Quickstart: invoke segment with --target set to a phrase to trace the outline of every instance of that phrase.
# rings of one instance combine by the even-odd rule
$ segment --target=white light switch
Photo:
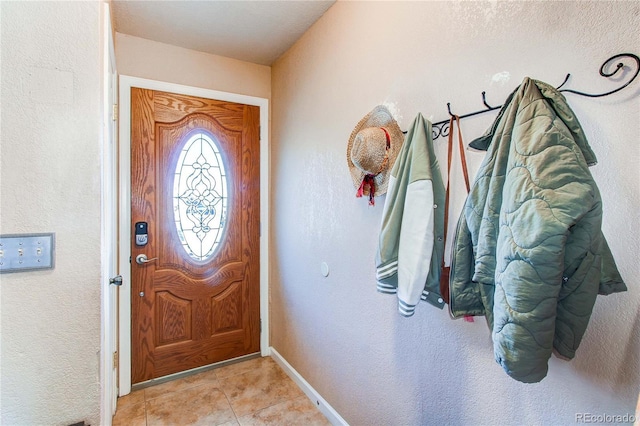
[[[0,235],[0,273],[19,272],[42,269],[52,269],[54,266],[54,249],[55,245],[53,233],[41,234],[5,235]]]

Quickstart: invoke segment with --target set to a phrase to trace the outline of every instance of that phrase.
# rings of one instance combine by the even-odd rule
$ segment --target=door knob
[[[136,262],[141,265],[158,259],[157,257],[149,259],[147,258],[146,254],[140,254],[136,256]]]

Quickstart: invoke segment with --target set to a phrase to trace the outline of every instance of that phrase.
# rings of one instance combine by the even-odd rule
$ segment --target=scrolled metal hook
[[[623,53],[611,57],[604,62],[601,66],[599,72],[600,75],[606,78],[611,78],[617,74],[626,65],[622,62],[618,62],[612,72],[606,72],[605,69],[611,66],[612,62],[619,58],[632,58],[635,62],[635,72],[631,78],[623,85],[613,90],[599,94],[591,94],[569,89],[561,89],[569,79],[570,74],[567,75],[563,83],[556,88],[561,92],[568,92],[583,96],[594,98],[607,96],[622,90],[635,80],[640,72],[640,59],[637,55],[629,53]]]
[[[450,128],[449,121],[447,121],[441,125],[440,132],[440,136],[445,137],[447,137],[449,134]]]
[[[432,139],[434,140],[441,136],[442,130],[441,126],[437,125],[432,125]]]
[[[599,72],[601,76],[609,78],[615,75],[624,65],[621,61],[618,63],[614,71],[610,73],[606,73],[604,70],[607,65],[613,60],[619,58],[627,56],[634,58],[636,62],[638,69],[640,69],[640,59],[638,56],[631,54],[619,54],[610,58],[602,64]],[[638,72],[636,69],[636,76]]]

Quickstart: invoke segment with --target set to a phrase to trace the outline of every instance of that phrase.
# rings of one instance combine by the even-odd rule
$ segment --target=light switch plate
[[[0,273],[21,272],[45,269],[54,269],[54,263],[55,239],[54,233],[44,233],[40,234],[28,234],[0,235]]]

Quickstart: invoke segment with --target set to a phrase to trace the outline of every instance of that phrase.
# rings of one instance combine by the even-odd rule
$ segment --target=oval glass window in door
[[[198,261],[203,261],[213,256],[223,236],[226,223],[228,202],[228,182],[223,160],[219,147],[207,133],[198,132],[189,134],[181,152],[176,166],[173,189],[173,204],[175,224],[179,238],[184,249],[191,258]]]

